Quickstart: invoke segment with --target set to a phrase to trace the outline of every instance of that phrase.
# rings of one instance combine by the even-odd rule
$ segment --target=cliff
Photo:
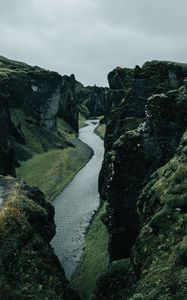
[[[77,82],[76,85],[76,92],[78,100],[80,111],[84,117],[95,117],[104,115],[106,107],[106,100],[108,89],[109,88],[99,87],[95,85],[96,86],[90,86],[84,87],[81,83]]]
[[[63,78],[58,73],[47,71],[38,67],[32,67],[24,63],[12,61],[0,56],[0,99],[2,107],[1,113],[3,118],[7,117],[6,126],[5,124],[0,127],[0,131],[4,134],[3,148],[8,156],[11,151],[11,157],[13,157],[12,147],[15,153],[15,163],[32,157],[33,153],[37,153],[48,150],[53,147],[65,147],[65,137],[58,136],[57,127],[58,117],[64,120],[78,133],[78,111],[76,99],[74,92],[75,79],[74,76]],[[13,174],[13,163],[9,167],[8,165],[6,174]],[[3,163],[6,164],[6,158]],[[5,139],[5,131],[6,133],[6,142]],[[71,81],[71,84],[66,83]]]
[[[47,71],[37,67],[32,67],[24,63],[13,61],[0,56],[0,174],[4,175],[0,177],[0,270],[0,299],[63,299],[75,300],[80,298],[71,288],[65,277],[63,269],[49,244],[55,233],[54,214],[53,206],[47,200],[53,199],[72,178],[75,174],[87,161],[92,154],[91,150],[75,138],[78,131],[78,111],[77,100],[74,89],[76,81],[74,76],[62,76],[55,72]],[[20,181],[12,177],[5,177],[5,175],[20,176]],[[37,188],[28,186],[39,186],[46,196]],[[77,163],[71,162],[71,156],[76,159]],[[28,183],[24,185],[23,180]]]
[[[153,61],[145,63],[142,68],[136,66],[133,70],[117,68],[109,74],[109,82],[111,89],[109,93],[108,107],[106,118],[108,120],[105,138],[105,155],[99,182],[101,197],[107,201],[108,205],[107,212],[103,219],[107,227],[110,236],[109,243],[109,251],[111,263],[106,274],[99,280],[93,299],[142,299],[146,300],[161,299],[186,299],[187,295],[185,265],[185,217],[186,207],[184,186],[185,182],[185,141],[187,122],[186,116],[187,110],[187,93],[185,81],[187,74],[187,69],[186,65],[168,62]]]
[[[6,175],[7,174],[15,175],[15,169],[14,150],[11,141],[11,124],[10,115],[8,107],[8,105],[6,102],[6,97],[3,97],[1,93],[0,94],[0,174]]]
[[[78,133],[79,130],[78,125],[78,101],[75,89],[76,85],[75,75],[71,75],[70,77],[66,76],[63,76],[62,79],[61,97],[60,100],[58,114],[59,117],[64,119],[67,123],[71,125],[74,130]]]

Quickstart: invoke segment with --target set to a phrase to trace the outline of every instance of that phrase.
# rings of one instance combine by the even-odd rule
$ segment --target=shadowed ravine
[[[98,183],[98,177],[102,162],[104,149],[102,140],[98,136],[94,134],[94,129],[96,128],[98,121],[87,121],[88,126],[80,129],[80,134],[79,136],[80,140],[89,145],[94,150],[94,154],[91,160],[87,164],[74,178],[71,182],[54,201],[55,212],[56,234],[51,243],[59,259],[65,270],[66,276],[69,280],[70,279],[80,259],[84,245],[84,235],[94,211],[98,208],[99,204]]]

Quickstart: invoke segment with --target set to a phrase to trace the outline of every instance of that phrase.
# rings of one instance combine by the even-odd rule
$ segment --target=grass
[[[14,300],[23,299],[59,299],[67,284],[58,262],[51,249],[49,242],[54,231],[54,224],[51,216],[52,206],[44,200],[42,196],[38,193],[31,195],[29,190],[21,183],[17,182],[15,178],[7,177],[3,180],[2,184],[8,188],[8,193],[2,209],[0,211],[0,273],[0,299]]]
[[[104,124],[99,124],[96,128],[94,132],[103,140],[104,140],[105,131],[106,129],[106,125]]]
[[[86,118],[81,114],[79,112],[79,128],[85,127],[86,126],[86,122],[85,124],[86,121]]]
[[[28,160],[20,159],[21,164],[16,171],[18,177],[22,179],[29,185],[39,187],[49,201],[53,200],[72,179],[79,170],[85,165],[92,155],[92,151],[89,147],[78,140],[75,133],[69,125],[63,119],[58,119],[57,128],[57,132],[50,131],[44,128],[40,128],[25,122],[25,116],[21,115],[19,111],[13,110],[12,115],[15,124],[19,124],[21,121],[21,128],[25,138],[26,142],[24,146],[25,151],[32,157]],[[19,146],[18,151],[20,155],[22,149]],[[67,148],[67,142],[70,142],[69,146]],[[21,158],[24,158],[23,154]]]
[[[71,282],[73,286],[78,292],[82,300],[88,300],[93,292],[96,282],[100,275],[106,271],[107,266],[109,262],[108,250],[108,234],[107,230],[105,226],[101,220],[101,216],[105,213],[106,209],[106,203],[103,203],[98,211],[91,224],[88,232],[86,236],[85,247],[81,260],[77,269],[73,277]]]
[[[45,195],[48,200],[53,200],[68,183],[72,180],[75,175],[86,163],[90,158],[92,152],[90,148],[78,140],[76,140],[76,147],[69,147],[65,149],[54,149],[50,151],[39,154],[34,155],[32,159],[22,163],[20,167],[17,170],[17,175],[21,178],[23,178],[26,183],[32,186],[38,186]]]

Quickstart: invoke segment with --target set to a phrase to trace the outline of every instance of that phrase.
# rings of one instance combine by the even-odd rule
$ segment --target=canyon
[[[103,300],[107,299],[128,300],[185,300],[187,296],[187,280],[186,259],[187,255],[186,226],[187,196],[186,192],[187,90],[187,65],[168,61],[156,61],[146,62],[142,67],[136,66],[132,69],[118,67],[108,74],[109,88],[93,86],[84,87],[74,76],[62,76],[57,73],[10,60],[0,56],[0,235],[1,250],[0,267],[0,299],[26,299]],[[105,150],[101,170],[97,169],[98,187],[100,198],[92,211],[98,210],[87,227],[86,237],[82,241],[83,248],[82,257],[79,257],[77,270],[70,282],[66,279],[63,267],[50,244],[55,235],[55,211],[52,202],[56,197],[62,206],[66,189],[62,192],[62,196],[55,197],[66,187],[71,189],[71,183],[85,169],[94,157],[93,149],[78,139],[79,127],[85,126],[85,119],[100,118],[99,125],[94,131],[104,139]],[[93,260],[94,253],[89,248],[90,242],[95,252],[94,262],[88,271],[89,262]],[[83,192],[85,199],[83,206],[87,209],[86,198],[90,196]],[[93,175],[90,168],[86,177]],[[84,276],[81,272],[87,274],[87,278],[81,281]],[[104,243],[101,248],[101,235]],[[101,269],[101,257],[104,263]],[[82,185],[87,183],[83,178]],[[91,241],[88,239],[91,231]]]

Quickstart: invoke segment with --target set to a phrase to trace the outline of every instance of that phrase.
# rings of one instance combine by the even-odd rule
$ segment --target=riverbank
[[[103,141],[104,139],[106,129],[106,125],[104,124],[99,124],[94,131],[94,133],[98,135]]]
[[[54,250],[65,270],[66,276],[69,280],[79,264],[84,247],[85,241],[85,233],[87,230],[94,214],[98,209],[99,205],[98,182],[98,175],[102,164],[104,148],[103,147],[103,143],[99,137],[93,133],[98,123],[98,120],[89,120],[86,122],[88,126],[81,128],[79,138],[94,150],[94,154],[91,160],[87,163],[67,186],[58,196],[54,201],[55,213],[56,234],[51,244]]]
[[[23,163],[20,168],[17,169],[17,175],[22,178],[23,178],[26,183],[32,186],[37,186],[45,195],[47,200],[52,201],[67,185],[79,171],[79,170],[83,168],[90,159],[94,152],[86,145],[76,138],[73,141],[74,147],[69,147],[65,149],[56,149],[40,154],[35,155],[33,158]]]
[[[72,278],[71,283],[72,285],[79,294],[82,300],[88,300],[90,297],[95,287],[97,281],[100,275],[101,275],[105,272],[109,262],[108,249],[108,233],[106,227],[101,220],[102,216],[105,214],[106,208],[106,203],[102,203],[100,207],[94,216],[90,224],[88,232],[86,234],[85,243],[85,247],[78,266]]]
[[[46,152],[38,153],[34,154],[31,159],[21,163],[20,167],[16,169],[17,176],[25,181],[28,185],[33,186],[37,186],[45,195],[47,200],[52,201],[67,185],[74,177],[86,164],[90,159],[92,157],[93,153],[92,149],[87,145],[79,140],[76,135],[72,130],[66,123],[61,121],[62,122],[58,122],[58,131],[62,137],[62,140],[66,139],[68,141],[68,145],[62,149],[53,147]]]

